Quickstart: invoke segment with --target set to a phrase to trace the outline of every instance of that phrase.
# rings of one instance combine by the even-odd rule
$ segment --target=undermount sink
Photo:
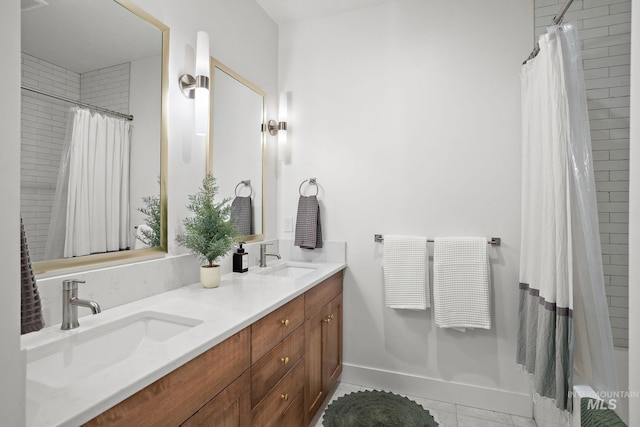
[[[62,388],[116,364],[125,361],[134,354],[152,348],[158,344],[186,331],[201,323],[201,320],[187,317],[177,316],[159,312],[145,311],[73,334],[56,341],[27,351],[27,379],[54,388]]]
[[[312,264],[300,262],[285,262],[268,267],[264,270],[257,274],[271,275],[280,277],[299,278],[314,271],[319,267]]]

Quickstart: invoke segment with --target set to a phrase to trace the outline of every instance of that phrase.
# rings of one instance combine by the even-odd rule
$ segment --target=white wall
[[[640,367],[637,362],[640,358],[640,265],[637,260],[640,260],[640,129],[638,125],[640,121],[640,8],[632,7],[632,57],[631,88],[631,123],[630,148],[631,154],[630,159],[630,217],[629,242],[629,258],[636,261],[630,263],[629,270],[629,297],[630,301],[629,320],[629,389],[636,392],[640,392]],[[630,400],[630,426],[640,425],[640,397]]]
[[[25,391],[25,382],[23,364],[19,346],[20,326],[20,318],[19,224],[20,130],[20,11],[18,2],[3,2],[0,8],[0,49],[3,65],[0,69],[0,77],[3,84],[3,91],[0,100],[0,119],[2,131],[2,155],[0,161],[1,196],[3,207],[0,211],[0,234],[3,238],[0,247],[0,271],[2,271],[2,283],[0,287],[0,362],[2,367],[0,377],[0,412],[3,424],[11,426],[19,426],[24,424]]]
[[[314,176],[319,182],[325,240],[346,240],[348,269],[345,280],[344,379],[372,383],[384,383],[425,396],[530,416],[530,403],[524,379],[517,371],[515,362],[520,231],[520,65],[532,49],[533,7],[531,0],[449,1],[404,0],[280,27],[279,78],[280,90],[290,92],[289,117],[289,146],[280,156],[278,190],[278,218],[295,217],[300,182]],[[416,312],[389,309],[384,306],[381,264],[382,245],[373,241],[374,233],[438,236],[461,235],[500,236],[503,246],[490,249],[495,311],[492,330],[463,333],[436,328],[430,311]],[[280,228],[280,238],[292,238]]]

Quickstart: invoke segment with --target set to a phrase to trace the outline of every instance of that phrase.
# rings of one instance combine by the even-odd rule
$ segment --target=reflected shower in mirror
[[[232,217],[236,222],[239,231],[245,241],[263,240],[263,148],[265,135],[263,131],[265,98],[264,92],[216,60],[212,59],[212,95],[211,152],[207,168],[216,178],[219,189],[220,201],[226,197],[232,200]]]
[[[149,246],[139,240],[137,235],[151,219],[143,212],[150,197],[160,204],[161,147],[163,139],[162,102],[164,81],[165,35],[168,41],[168,28],[125,0],[50,0],[22,10],[21,210],[29,243],[31,258],[37,268],[38,263],[128,250]]]

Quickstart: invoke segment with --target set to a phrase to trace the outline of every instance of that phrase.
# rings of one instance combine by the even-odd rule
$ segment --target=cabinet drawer
[[[248,370],[243,375],[228,386],[185,422],[180,427],[247,427],[251,426],[250,402],[250,376]]]
[[[302,397],[304,388],[304,359],[303,357],[291,371],[280,380],[276,385],[255,408],[252,413],[253,427],[279,426],[279,420],[282,415],[296,399]],[[302,426],[302,419],[300,424]]]
[[[343,284],[343,271],[340,271],[317,285],[305,293],[305,319],[308,319],[321,309],[334,298],[342,292]]]
[[[304,320],[304,296],[302,295],[257,321],[251,326],[252,332],[252,342],[251,356],[252,364],[256,362],[276,345],[300,326]]]
[[[286,410],[277,424],[278,427],[299,427],[304,425],[304,396],[301,391],[295,398],[292,402],[287,410]]]
[[[255,407],[265,395],[304,355],[304,344],[305,334],[304,327],[300,326],[295,332],[285,339],[251,367],[251,397],[252,407]]]

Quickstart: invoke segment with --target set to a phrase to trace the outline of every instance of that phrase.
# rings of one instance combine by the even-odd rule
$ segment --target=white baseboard
[[[512,392],[491,388],[452,382],[436,379],[416,376],[407,374],[348,364],[343,364],[341,381],[352,384],[420,397],[428,399],[452,403],[526,417],[532,417],[532,400],[529,394]]]

